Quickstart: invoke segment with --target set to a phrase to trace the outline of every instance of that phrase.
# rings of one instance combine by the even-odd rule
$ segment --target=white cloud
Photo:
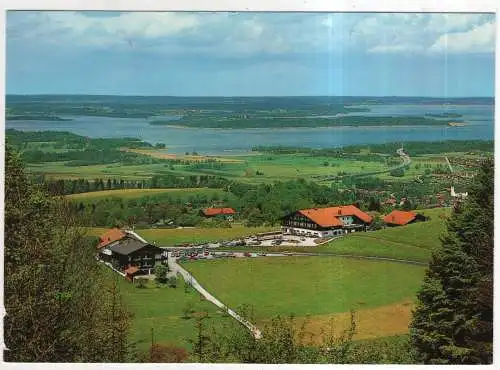
[[[143,38],[148,39],[172,36],[196,28],[200,23],[198,14],[188,13],[146,12],[136,12],[124,13],[116,17],[91,17],[75,12],[30,12],[25,15],[25,20],[17,15],[9,25],[9,15],[7,19],[8,26],[7,35],[11,33],[19,36],[21,34],[24,39],[42,39],[47,37],[58,40],[63,43],[69,41],[79,44],[107,44],[122,43],[125,39],[136,38]]]
[[[60,47],[110,47],[127,48],[132,42],[138,49],[171,54],[207,53],[224,56],[243,57],[259,53],[278,54],[319,52],[336,53],[352,50],[374,53],[420,53],[429,51],[436,52],[491,52],[494,48],[495,21],[493,15],[475,14],[390,14],[368,13],[200,13],[144,12],[131,12],[112,17],[97,17],[75,12],[9,12],[7,18],[7,39],[10,46],[22,43],[39,45],[45,43],[56,44]]]
[[[424,50],[421,46],[413,44],[398,44],[394,45],[379,45],[369,49],[368,50],[369,53],[412,53],[421,52]]]
[[[430,47],[430,51],[435,52],[467,53],[470,52],[494,52],[496,25],[492,21],[473,28],[467,31],[441,35],[434,44]]]

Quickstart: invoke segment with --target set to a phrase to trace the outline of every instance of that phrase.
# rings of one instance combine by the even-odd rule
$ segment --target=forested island
[[[462,114],[454,113],[444,112],[442,113],[427,113],[424,115],[428,117],[439,118],[457,118],[462,117]]]
[[[15,121],[22,121],[26,120],[37,121],[52,121],[56,122],[67,121],[72,121],[72,119],[68,118],[63,118],[56,116],[48,114],[34,114],[32,115],[28,114],[14,115],[6,114],[6,120]]]
[[[178,120],[156,120],[150,121],[150,125],[161,125],[168,126],[170,125],[188,127],[213,128],[273,128],[296,127],[332,127],[351,126],[355,127],[360,126],[445,126],[457,121],[440,120],[431,118],[411,116],[353,116],[316,117],[312,116],[308,117],[278,117],[274,116],[262,117],[252,117],[248,116],[240,117],[206,117],[186,116]]]

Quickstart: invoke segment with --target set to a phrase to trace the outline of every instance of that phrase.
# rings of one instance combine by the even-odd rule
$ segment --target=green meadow
[[[246,305],[252,306],[257,319],[268,318],[278,314],[299,316],[316,315],[344,312],[361,307],[359,302],[363,301],[363,308],[377,307],[414,298],[423,278],[425,269],[420,266],[381,261],[358,260],[346,258],[324,256],[322,257],[267,257],[251,259],[231,259],[184,262],[183,266],[193,274],[201,284],[228,306],[235,307]]]
[[[202,313],[208,313],[207,326],[219,327],[230,319],[224,315],[211,303],[201,299],[198,293],[192,289],[185,291],[184,282],[180,279],[177,288],[170,288],[165,286],[157,287],[154,281],[150,281],[145,288],[138,288],[104,266],[108,270],[110,278],[116,278],[122,299],[126,307],[133,315],[131,334],[131,340],[137,344],[137,348],[141,350],[148,350],[153,335],[154,343],[173,344],[190,350],[191,346],[188,340],[194,339],[196,334],[195,325],[195,315]],[[192,311],[191,318],[184,318],[183,312],[188,306]]]

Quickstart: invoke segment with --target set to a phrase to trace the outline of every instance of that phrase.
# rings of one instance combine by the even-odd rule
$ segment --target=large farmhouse
[[[356,231],[366,231],[367,226],[372,222],[372,217],[358,208],[352,205],[344,206],[298,210],[282,218],[282,233],[285,234],[321,237],[328,237]]]
[[[133,232],[124,231],[117,229],[112,229],[100,237],[100,242],[97,247],[99,250],[99,258],[106,262],[110,263],[117,269],[124,272],[128,275],[143,274],[151,274],[155,264],[166,260],[166,255],[162,249],[150,244]]]

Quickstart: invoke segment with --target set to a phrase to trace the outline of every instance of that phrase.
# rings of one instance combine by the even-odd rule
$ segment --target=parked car
[[[245,257],[249,257],[252,255],[250,253],[246,252],[244,254]]]

